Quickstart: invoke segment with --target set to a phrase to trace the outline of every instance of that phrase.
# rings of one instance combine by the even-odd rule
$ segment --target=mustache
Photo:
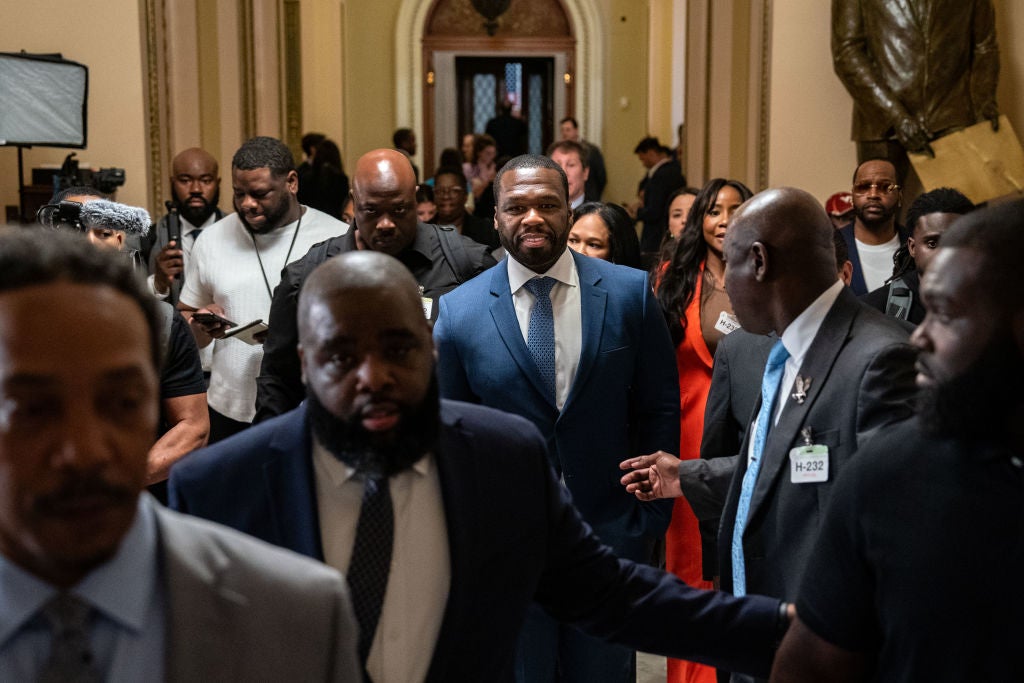
[[[35,510],[44,514],[58,512],[63,508],[67,501],[85,498],[95,498],[106,499],[109,504],[114,506],[132,503],[138,495],[139,491],[129,486],[109,481],[100,475],[76,475],[67,478],[59,484],[57,488],[36,498],[34,506]]]

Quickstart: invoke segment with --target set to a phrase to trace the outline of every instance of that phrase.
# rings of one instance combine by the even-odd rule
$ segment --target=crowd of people
[[[301,165],[281,140],[256,136],[240,146],[230,162],[232,213],[221,213],[218,161],[203,149],[185,149],[172,160],[169,211],[158,222],[89,188],[64,188],[39,214],[43,229],[6,230],[0,241],[0,680],[116,680],[631,681],[637,649],[668,656],[668,680],[1020,680],[1024,669],[1012,646],[1023,635],[1024,597],[1014,580],[1023,568],[1024,281],[1015,259],[1024,238],[1024,201],[978,208],[953,187],[914,197],[901,224],[902,180],[889,159],[869,158],[854,169],[850,190],[823,204],[802,189],[774,188],[755,194],[739,179],[716,178],[690,188],[674,151],[647,137],[634,150],[646,171],[635,201],[626,206],[600,201],[607,179],[601,152],[568,116],[546,155],[497,156],[524,136],[506,120],[446,151],[421,183],[413,131],[398,129],[390,147],[367,152],[345,174],[337,144],[316,132],[303,136]]]

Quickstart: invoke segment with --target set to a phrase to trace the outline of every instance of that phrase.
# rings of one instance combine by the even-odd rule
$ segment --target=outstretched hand
[[[632,493],[641,501],[680,497],[682,493],[679,480],[679,459],[670,453],[659,451],[652,454],[629,459],[620,463],[620,469],[629,471],[619,480],[626,488],[627,493]]]

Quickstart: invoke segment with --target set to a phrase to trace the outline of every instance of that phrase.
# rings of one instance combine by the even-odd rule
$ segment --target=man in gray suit
[[[821,206],[808,192],[787,188],[761,192],[738,210],[725,240],[726,284],[736,314],[745,330],[757,334],[777,333],[778,339],[771,352],[765,374],[775,365],[776,379],[762,385],[762,397],[755,407],[757,429],[747,430],[726,499],[719,535],[721,587],[736,594],[761,593],[784,599],[794,598],[835,480],[859,445],[881,428],[911,416],[915,352],[903,326],[858,302],[836,276],[833,227]],[[635,458],[631,490],[644,500],[667,492],[666,482],[678,489],[678,472],[662,469],[658,457]]]
[[[342,577],[326,567],[213,524],[185,518],[158,507],[148,495],[139,496],[145,483],[147,455],[157,423],[158,325],[154,303],[125,260],[102,250],[86,248],[81,236],[60,234],[37,236],[12,232],[0,235],[0,680],[70,681],[129,680],[265,680],[358,681],[354,649],[356,630]]]

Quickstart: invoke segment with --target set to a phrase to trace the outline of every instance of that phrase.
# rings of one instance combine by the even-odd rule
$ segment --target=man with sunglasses
[[[854,220],[840,230],[848,246],[850,260],[853,265],[853,277],[850,287],[856,295],[861,296],[882,286],[893,273],[893,258],[897,250],[906,244],[908,234],[903,227],[897,223],[896,217],[902,202],[901,188],[897,183],[896,169],[892,162],[882,159],[870,159],[860,164],[854,174],[852,192],[854,208]]]

